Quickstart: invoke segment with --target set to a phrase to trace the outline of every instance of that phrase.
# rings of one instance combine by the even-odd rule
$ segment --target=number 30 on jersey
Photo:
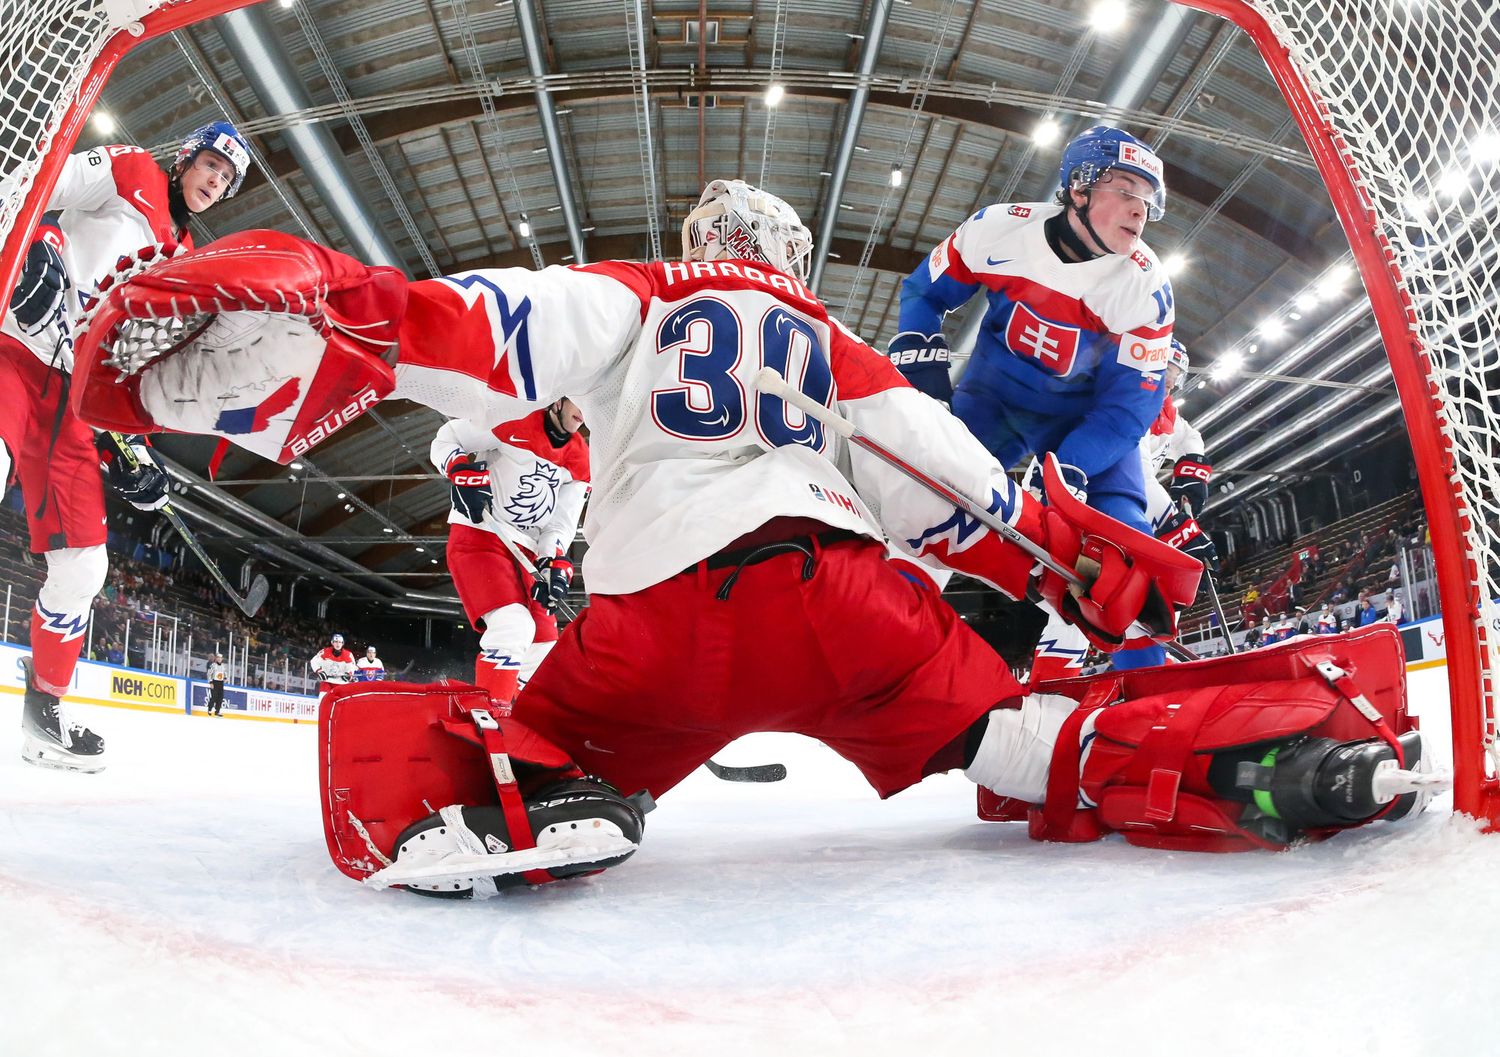
[[[813,399],[829,406],[833,389],[832,371],[812,323],[775,304],[748,333],[734,307],[714,297],[699,297],[674,309],[658,326],[657,355],[675,358],[679,385],[652,390],[652,418],[663,431],[686,440],[721,441],[735,436],[746,426],[748,398],[744,379],[765,366],[771,367]],[[822,452],[825,442],[823,426],[775,397],[755,392],[753,414],[758,434],[771,447],[798,443]]]

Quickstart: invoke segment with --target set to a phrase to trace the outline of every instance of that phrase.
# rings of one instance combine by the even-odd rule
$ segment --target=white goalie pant
[[[1043,803],[1053,751],[1060,729],[1066,719],[1079,706],[1072,698],[1049,694],[1033,694],[1024,698],[1019,709],[994,709],[989,713],[985,731],[973,760],[964,773],[969,779],[999,795],[1034,804]]]

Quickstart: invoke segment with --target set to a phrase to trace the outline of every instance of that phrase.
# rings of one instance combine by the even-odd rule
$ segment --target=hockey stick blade
[[[247,617],[254,617],[269,596],[270,586],[268,579],[261,573],[255,577],[244,600],[239,606]]]
[[[714,776],[722,780],[733,782],[766,783],[778,782],[786,778],[788,772],[784,764],[776,763],[748,766],[728,766],[709,759],[704,765]]]
[[[753,383],[759,391],[779,398],[814,418],[850,442],[885,462],[944,500],[951,503],[1024,552],[1068,583],[1077,587],[1087,587],[1077,571],[1061,564],[1038,544],[1024,536],[1012,526],[993,516],[987,508],[947,482],[926,473],[908,460],[876,441],[847,418],[789,385],[777,370],[764,366],[753,378]],[[1178,660],[1194,660],[1198,656],[1174,639],[1160,642]],[[1148,638],[1154,638],[1149,629],[1136,621],[1129,630]]]

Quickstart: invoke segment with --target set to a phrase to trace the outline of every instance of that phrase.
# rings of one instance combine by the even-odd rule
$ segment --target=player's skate
[[[102,770],[105,764],[103,739],[83,725],[65,723],[58,698],[36,687],[32,660],[24,657],[21,662],[26,685],[22,719],[23,740],[22,757],[28,762],[39,766],[93,773]]]

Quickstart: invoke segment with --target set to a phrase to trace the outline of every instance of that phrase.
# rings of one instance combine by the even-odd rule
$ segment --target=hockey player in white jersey
[[[359,667],[352,652],[346,648],[344,636],[335,632],[330,638],[329,643],[310,659],[309,668],[320,678],[319,693],[325,693],[334,687],[350,683],[354,678]]]
[[[474,678],[496,701],[509,702],[526,683],[558,639],[556,608],[566,596],[573,569],[568,557],[589,491],[589,452],[580,430],[584,420],[575,403],[564,398],[523,418],[491,428],[471,420],[451,420],[439,430],[429,450],[433,463],[451,481],[452,509],[449,515],[448,566],[468,618],[481,637]]]
[[[377,648],[372,645],[367,647],[365,654],[356,660],[356,680],[362,682],[377,682],[385,679],[385,667],[378,655]]]
[[[1024,493],[956,418],[906,384],[890,362],[832,320],[801,280],[812,241],[786,202],[737,182],[714,182],[687,221],[685,263],[608,262],[566,269],[482,271],[390,287],[402,295],[368,301],[376,271],[290,237],[252,231],[211,261],[179,259],[123,285],[81,346],[93,380],[80,402],[106,420],[182,429],[226,398],[200,381],[207,368],[243,370],[243,321],[231,318],[162,358],[106,362],[118,333],[199,293],[227,316],[316,296],[324,359],[283,366],[322,379],[327,365],[354,362],[359,341],[396,329],[396,393],[453,415],[500,423],[569,393],[591,424],[594,492],[587,515],[591,601],[510,711],[448,688],[390,703],[335,690],[324,713],[324,826],[335,861],[348,875],[461,895],[596,870],[631,855],[641,835],[640,815],[617,791],[664,793],[728,742],[757,730],[795,731],[821,740],[853,762],[882,797],[952,767],[998,793],[1041,805],[1035,836],[1082,841],[1116,830],[1137,843],[1206,850],[1270,846],[1412,811],[1429,787],[1413,774],[1421,747],[1390,680],[1400,656],[1391,628],[1340,647],[1361,681],[1324,682],[1281,653],[1253,671],[1213,660],[1024,694],[1000,659],[938,598],[890,568],[884,538],[1021,598],[1035,591],[1111,650],[1141,621],[1155,638],[1172,634],[1175,609],[1195,590],[1200,564],[1072,499],[1049,460],[1049,506]],[[765,366],[978,502],[1084,581],[1072,587],[1048,565],[822,423],[754,387]],[[295,420],[264,427],[272,443],[298,444]],[[349,389],[331,412],[358,414],[362,391]],[[409,767],[417,743],[443,766]],[[1171,717],[1172,738],[1148,736]]]
[[[165,244],[192,247],[189,219],[237,191],[249,167],[249,154],[237,131],[223,122],[198,129],[184,141],[166,173],[144,150],[126,145],[102,146],[67,158],[0,324],[0,494],[17,478],[23,494],[32,552],[45,555],[48,570],[31,617],[31,656],[22,661],[26,684],[22,755],[30,763],[83,771],[100,771],[105,763],[103,739],[89,729],[65,720],[58,702],[72,681],[93,599],[103,585],[107,570],[103,478],[140,510],[155,510],[167,502],[167,476],[141,438],[123,438],[133,459],[121,450],[121,439],[106,433],[97,437],[67,406],[73,347],[72,317],[93,298],[97,284],[113,271],[118,260]]]

